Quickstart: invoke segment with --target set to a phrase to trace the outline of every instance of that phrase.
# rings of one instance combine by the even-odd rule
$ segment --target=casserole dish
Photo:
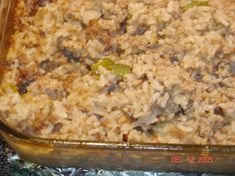
[[[132,143],[122,142],[124,143],[83,141],[73,140],[62,140],[48,139],[33,137],[22,134],[13,128],[9,128],[2,118],[1,133],[10,146],[24,158],[37,163],[54,167],[94,167],[106,169],[119,169],[142,170],[176,171],[187,172],[203,172],[226,173],[232,173],[235,171],[233,166],[235,162],[235,150],[234,146],[192,145],[164,144]],[[4,68],[4,59],[6,56],[9,38],[13,31],[12,23],[14,4],[17,3],[13,0],[8,2],[4,1],[1,2],[2,11],[1,20],[1,69],[3,74]]]

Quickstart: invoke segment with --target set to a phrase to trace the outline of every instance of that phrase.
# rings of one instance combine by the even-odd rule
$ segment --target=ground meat
[[[122,34],[126,33],[127,22],[127,18],[123,20],[120,24],[120,26],[119,33]]]
[[[17,82],[18,80],[17,85],[17,87],[20,94],[23,95],[21,94],[26,94],[27,92],[27,87],[36,80],[36,78],[35,74],[31,73],[26,70],[20,70],[20,72]]]
[[[146,130],[146,134],[149,136],[150,136],[154,134],[154,130],[151,128],[150,128]]]
[[[230,64],[230,68],[232,76],[233,75],[235,75],[235,61],[231,61]]]
[[[46,88],[45,91],[48,96],[53,100],[61,99],[67,95],[66,91],[62,90],[52,89],[50,88]]]
[[[170,61],[174,64],[178,62],[179,62],[179,60],[177,56],[175,55],[174,55],[170,57]]]
[[[163,110],[158,104],[154,103],[151,107],[151,113],[149,115],[143,116],[139,118],[138,119],[136,122],[136,124],[141,126],[144,125],[150,125],[158,123],[160,121],[158,117],[160,117],[162,115],[163,111]]]
[[[98,120],[102,119],[103,117],[103,115],[98,114],[94,114]]]
[[[35,81],[36,80],[27,80],[29,81],[22,82],[18,84],[17,85],[18,90],[21,95],[24,94],[26,94],[28,92],[27,88],[31,83]]]
[[[57,123],[56,123],[51,132],[54,133],[61,131],[60,130],[63,126],[63,124],[59,122]]]
[[[116,83],[109,85],[104,88],[103,91],[104,93],[109,94],[113,92],[118,91],[120,88],[120,86]]]
[[[201,81],[203,77],[201,73],[198,71],[193,71],[191,76],[197,81]]]
[[[78,62],[79,58],[80,57],[77,57],[73,49],[74,48],[64,48],[61,52],[64,56],[70,60],[77,60]]]
[[[115,51],[117,51],[115,53],[119,56],[121,56],[124,52],[125,51],[121,48],[120,44],[118,44]]]
[[[185,112],[183,108],[181,107],[183,106],[178,105],[178,110],[173,114],[176,116],[185,115]]]
[[[54,61],[46,60],[44,61],[42,61],[42,62],[38,64],[38,67],[46,71],[47,72],[49,72],[60,66],[60,64]]]
[[[143,128],[141,126],[137,126],[133,128],[135,130],[139,132],[143,133]]]
[[[152,115],[156,117],[162,114],[162,110],[163,110],[158,104],[154,103],[151,107]]]
[[[149,28],[150,27],[145,24],[141,24],[143,23],[139,24],[134,33],[132,34],[135,35],[143,35]]]
[[[212,128],[213,132],[215,133],[228,124],[227,122],[223,121],[217,121],[219,122],[215,122]]]
[[[221,81],[218,83],[219,87],[225,87],[227,85]]]
[[[173,115],[176,117],[180,117],[178,116],[183,115],[185,114],[185,110],[182,108],[183,107],[175,103],[172,97],[174,96],[170,95],[172,96],[170,97],[166,108],[164,113],[168,114],[169,113],[175,114]]]
[[[222,116],[224,115],[223,110],[221,107],[217,106],[216,108],[215,106],[214,113],[214,114]]]
[[[61,53],[63,55],[69,60],[72,60],[79,61],[81,56],[81,48],[75,48],[73,45],[74,42],[76,45],[76,41],[71,41],[73,40],[69,37],[64,37],[60,36],[62,37],[58,37],[57,42],[57,47],[58,49]]]
[[[148,81],[148,77],[146,73],[145,73],[141,75],[139,79],[140,80],[144,81]]]
[[[35,15],[39,7],[43,7],[44,6],[48,3],[50,3],[54,1],[52,0],[25,0],[25,2],[27,5],[28,10],[30,15],[33,16]]]

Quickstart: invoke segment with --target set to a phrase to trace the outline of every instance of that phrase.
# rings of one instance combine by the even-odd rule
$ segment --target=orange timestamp
[[[173,164],[190,163],[188,164],[211,164],[215,161],[214,160],[213,156],[209,155],[205,155],[204,157],[204,155],[196,156],[191,155],[189,156],[171,156],[170,158],[170,162]]]

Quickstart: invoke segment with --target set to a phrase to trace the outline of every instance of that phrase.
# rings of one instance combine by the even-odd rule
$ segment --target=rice
[[[235,1],[221,0],[151,0],[95,0],[56,0],[30,1],[18,0],[15,17],[15,30],[7,57],[9,67],[4,76],[0,89],[0,116],[11,125],[29,135],[48,138],[101,141],[145,142],[156,143],[205,144],[213,144],[230,145],[235,144],[235,41]]]

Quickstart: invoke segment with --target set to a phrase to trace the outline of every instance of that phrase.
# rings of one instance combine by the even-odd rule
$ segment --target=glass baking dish
[[[133,170],[149,170],[180,172],[195,172],[199,173],[203,172],[224,173],[235,173],[235,146],[225,146],[189,145],[167,144],[128,143],[100,142],[84,141],[64,140],[44,139],[27,136],[10,127],[0,118],[0,131],[2,136],[6,141],[19,155],[25,159],[36,163],[53,167],[82,167],[89,168],[116,169],[120,170],[124,169]],[[9,38],[13,31],[13,13],[16,0],[0,0],[0,37],[1,41],[0,46],[0,76],[3,75],[4,69],[4,59],[6,55],[9,44]]]

